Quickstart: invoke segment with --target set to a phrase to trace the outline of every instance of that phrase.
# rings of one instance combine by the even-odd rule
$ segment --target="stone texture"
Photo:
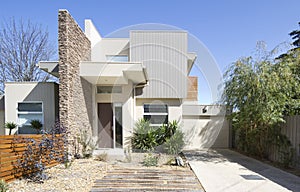
[[[59,55],[59,75],[60,79],[59,94],[59,108],[60,122],[67,128],[70,133],[69,139],[76,141],[75,137],[82,131],[85,130],[91,135],[92,125],[92,85],[80,77],[79,72],[79,67],[80,61],[89,61],[91,58],[91,44],[87,37],[76,22],[68,12],[67,10],[59,10],[58,19],[58,33]]]

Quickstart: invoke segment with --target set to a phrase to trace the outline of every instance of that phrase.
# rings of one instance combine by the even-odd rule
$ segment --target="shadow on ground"
[[[217,149],[215,150],[211,150],[191,151],[187,151],[183,154],[185,154],[189,161],[197,161],[217,163],[224,163],[227,161],[237,163],[250,170],[257,173],[266,178],[292,191],[300,191],[300,177],[296,176],[284,171],[251,158],[230,150],[226,149]]]

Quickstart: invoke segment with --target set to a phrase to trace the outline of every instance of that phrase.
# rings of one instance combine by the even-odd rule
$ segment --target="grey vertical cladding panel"
[[[149,78],[149,85],[143,91],[142,98],[185,98],[187,94],[187,56],[186,58],[187,50],[187,33],[182,31],[132,31],[130,34],[130,45],[131,61],[136,62],[142,61],[146,68]]]

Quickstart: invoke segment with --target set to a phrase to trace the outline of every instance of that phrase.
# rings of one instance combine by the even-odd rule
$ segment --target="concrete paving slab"
[[[191,167],[197,176],[206,191],[207,192],[237,192],[235,191],[244,192],[265,191],[280,192],[291,191],[300,192],[300,178],[296,176],[256,160],[227,149],[223,149],[221,150],[212,150],[190,151],[184,153],[189,162]]]

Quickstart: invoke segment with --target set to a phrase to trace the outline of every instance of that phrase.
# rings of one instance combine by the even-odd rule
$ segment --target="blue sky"
[[[36,23],[40,23],[49,30],[51,41],[57,43],[57,15],[58,9],[67,9],[77,21],[83,29],[84,19],[88,18],[92,19],[99,31],[104,36],[120,28],[130,25],[145,23],[161,23],[175,26],[184,29],[195,36],[208,48],[215,59],[221,71],[225,70],[226,66],[243,56],[249,55],[254,51],[257,41],[265,41],[270,49],[285,41],[290,42],[289,32],[298,28],[298,23],[300,20],[300,14],[299,10],[300,4],[299,0],[280,1],[278,0],[250,0],[246,1],[234,0],[212,0],[208,1],[200,0],[128,0],[124,1],[118,0],[43,0],[12,0],[8,1],[1,1],[0,20],[7,19],[11,17],[29,19]],[[205,79],[200,78],[199,97],[200,103],[207,103],[211,102],[211,98],[207,92],[208,86],[201,82]]]

